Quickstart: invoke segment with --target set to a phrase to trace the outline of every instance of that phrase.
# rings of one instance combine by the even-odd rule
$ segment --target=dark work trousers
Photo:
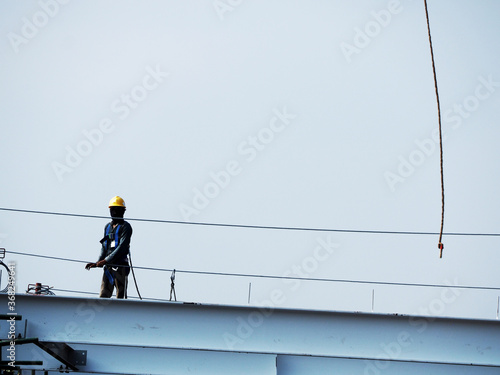
[[[126,299],[127,297],[128,276],[130,269],[128,266],[124,267],[109,267],[105,266],[101,285],[100,298],[109,298],[112,296],[114,288],[116,287],[116,294],[117,298],[122,299]]]

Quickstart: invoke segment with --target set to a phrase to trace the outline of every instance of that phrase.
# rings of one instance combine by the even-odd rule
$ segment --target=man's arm
[[[99,267],[103,267],[105,263],[106,264],[105,260],[103,263],[104,257],[105,259],[106,250],[104,238],[106,235],[106,228],[108,224],[107,224],[104,230],[104,236],[102,241],[101,239],[101,245],[102,243],[100,255],[97,262],[95,263],[87,263],[87,266],[86,264],[85,269],[89,270],[92,268]]]

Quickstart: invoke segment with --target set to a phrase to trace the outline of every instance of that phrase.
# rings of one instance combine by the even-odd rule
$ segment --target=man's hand
[[[90,270],[91,268],[95,268],[97,266],[96,263],[87,263],[87,265],[85,267],[86,270]]]
[[[105,259],[102,260],[96,263],[96,267],[99,267],[100,268],[104,266],[107,262]]]

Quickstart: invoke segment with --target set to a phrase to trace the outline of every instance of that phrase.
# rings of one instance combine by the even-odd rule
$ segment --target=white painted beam
[[[87,350],[87,365],[80,368],[79,373],[118,374],[151,374],[160,375],[164,374],[187,375],[232,375],[236,374],[247,375],[276,375],[276,355],[270,355],[179,349],[167,349],[155,347],[104,345],[71,344],[76,350]],[[44,369],[50,370],[51,373],[59,373],[59,368],[61,364],[36,347],[31,344],[19,349],[17,355],[24,360],[44,360]],[[27,369],[37,369],[41,366],[23,366]]]
[[[174,369],[173,373],[183,373],[187,363],[207,363],[207,373],[212,373],[210,363],[225,363],[225,369],[240,365],[246,367],[253,362],[260,370],[260,374],[276,373],[276,359],[278,374],[300,374],[298,362],[306,368],[312,365],[318,375],[332,368],[346,367],[346,374],[353,374],[352,367],[362,367],[367,374],[375,374],[384,369],[415,369],[419,366],[438,368],[440,373],[453,373],[452,368],[473,368],[481,373],[500,372],[500,323],[496,321],[464,319],[434,318],[358,313],[293,310],[285,309],[264,309],[245,307],[123,300],[86,299],[67,297],[16,295],[16,310],[24,319],[16,323],[18,332],[24,333],[24,320],[28,319],[26,337],[37,337],[41,340],[65,342],[75,349],[89,348],[87,370],[94,368],[105,369],[105,362],[99,358],[122,353],[139,358],[147,358],[143,352],[151,353],[149,368],[162,368],[158,358],[178,358],[181,367]],[[1,295],[0,305],[7,305],[6,295]],[[149,370],[145,373],[162,373]]]

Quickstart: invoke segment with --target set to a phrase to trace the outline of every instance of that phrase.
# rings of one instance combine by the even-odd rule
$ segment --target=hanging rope
[[[442,134],[440,103],[438,89],[437,78],[434,57],[431,35],[429,17],[428,13],[427,0],[424,0],[425,10],[427,25],[431,57],[432,63],[434,82],[437,104],[439,131],[440,158],[441,189],[442,210],[441,213],[441,223],[438,243],[438,247],[440,250],[440,257],[441,259],[444,247],[442,240],[444,224],[444,210],[445,206],[444,187],[443,159]]]
[[[247,273],[237,273],[205,271],[184,270],[135,266],[134,268],[143,270],[163,272],[171,272],[171,292],[175,293],[175,277],[176,273],[180,273],[192,275],[205,275],[214,276],[237,277],[254,278],[280,280],[288,280],[345,283],[357,284],[378,285],[402,286],[411,287],[446,288],[481,290],[491,290],[500,291],[500,287],[494,286],[481,286],[459,285],[435,284],[411,283],[368,280],[331,279],[323,278],[292,276],[255,274]],[[52,257],[44,255],[12,251],[9,250],[9,254],[13,254],[17,255],[71,262],[84,263],[88,263],[88,260],[77,260],[68,258]],[[57,289],[54,288],[55,291],[62,291],[79,293],[98,294],[96,293]],[[151,300],[152,298],[146,298]]]
[[[132,264],[131,253],[129,250],[129,257],[130,269],[132,273],[133,278],[136,289],[137,292],[140,299],[141,301],[142,299],[142,297],[139,291],[139,290],[135,275],[133,266]]]

